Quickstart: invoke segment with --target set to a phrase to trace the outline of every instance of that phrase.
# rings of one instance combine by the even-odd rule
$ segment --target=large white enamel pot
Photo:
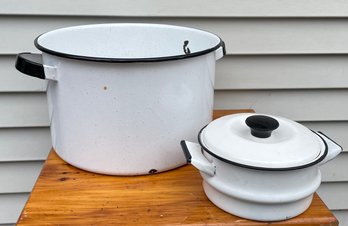
[[[321,132],[315,132],[293,121],[280,117],[246,113],[226,116],[213,121],[201,130],[199,134],[199,144],[187,141],[181,141],[182,148],[189,163],[199,169],[203,179],[203,187],[207,196],[214,204],[227,212],[244,218],[261,221],[272,221],[285,220],[296,216],[302,213],[310,206],[314,193],[321,183],[321,175],[319,166],[334,158],[342,151],[341,147]]]
[[[201,127],[211,121],[212,115],[215,67],[216,61],[225,54],[224,42],[217,36],[201,30],[176,26],[152,24],[100,24],[63,28],[40,35],[35,41],[35,45],[43,54],[22,53],[17,56],[16,68],[23,73],[43,79],[49,80],[47,93],[53,146],[59,156],[72,165],[92,172],[117,175],[137,175],[165,171],[185,164],[186,160],[177,144],[183,138],[193,140]]]

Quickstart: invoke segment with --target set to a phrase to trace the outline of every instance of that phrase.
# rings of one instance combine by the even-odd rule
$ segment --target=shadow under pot
[[[314,132],[298,123],[285,118],[274,116],[245,113],[230,115],[214,120],[201,130],[198,136],[199,144],[181,140],[181,145],[188,162],[199,170],[203,179],[203,186],[206,195],[215,205],[229,213],[248,219],[262,221],[277,221],[292,218],[302,213],[310,206],[314,194],[321,182],[321,175],[319,166],[336,157],[342,150],[341,146],[320,132]]]

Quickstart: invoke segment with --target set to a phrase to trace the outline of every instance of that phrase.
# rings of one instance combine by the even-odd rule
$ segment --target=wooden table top
[[[338,222],[316,193],[309,209],[298,217],[285,221],[269,223],[252,221],[240,218],[227,213],[214,206],[205,196],[202,186],[202,179],[198,171],[190,165],[183,166],[174,170],[152,175],[127,177],[102,175],[81,170],[66,163],[58,157],[54,150],[51,150],[40,175],[17,223],[19,225],[220,225],[243,226],[259,226],[263,225],[286,226],[292,225],[301,226],[337,226]],[[214,116],[218,117],[227,114],[241,112],[237,111],[214,111]]]

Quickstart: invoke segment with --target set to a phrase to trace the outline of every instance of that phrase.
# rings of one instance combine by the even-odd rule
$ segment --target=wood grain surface
[[[212,225],[253,226],[263,225],[286,226],[292,225],[301,226],[338,226],[336,219],[317,195],[316,193],[312,204],[306,212],[295,218],[285,221],[269,223],[252,221],[240,218],[227,213],[214,206],[205,196],[202,186],[202,179],[197,170],[190,165],[185,166],[169,171],[153,175],[124,177],[103,175],[92,173],[78,169],[66,163],[58,157],[52,149],[28,201],[18,221],[18,225]],[[216,117],[241,111],[224,111],[214,111]]]

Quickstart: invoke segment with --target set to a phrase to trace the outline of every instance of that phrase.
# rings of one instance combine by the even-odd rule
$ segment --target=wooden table
[[[316,193],[312,204],[306,212],[295,218],[286,221],[270,223],[251,221],[228,214],[215,206],[206,198],[202,188],[202,179],[196,169],[188,165],[166,172],[153,175],[125,177],[101,175],[88,172],[78,169],[66,163],[52,150],[49,155],[29,199],[24,208],[18,221],[18,225],[220,225],[243,226],[259,226],[263,225],[286,226],[292,225],[301,226],[337,226],[338,222]],[[238,111],[214,111],[215,117],[237,112]]]

